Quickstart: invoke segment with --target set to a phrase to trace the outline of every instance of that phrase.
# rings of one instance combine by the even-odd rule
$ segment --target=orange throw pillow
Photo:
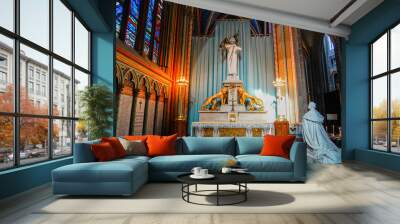
[[[145,135],[143,136],[124,136],[123,138],[130,141],[135,141],[139,140],[145,142],[148,137],[149,136]]]
[[[292,135],[282,136],[265,135],[264,138],[264,144],[262,149],[260,153],[260,155],[265,156],[278,156],[283,157],[289,159],[290,151],[290,149],[296,137]]]
[[[117,157],[113,148],[111,144],[107,142],[103,142],[98,144],[93,144],[91,145],[91,149],[97,161],[103,162],[104,161],[108,161],[116,159]]]
[[[126,151],[123,147],[123,145],[122,145],[117,137],[103,137],[101,140],[101,142],[108,142],[112,147],[114,151],[117,158],[125,157],[126,155]]]
[[[176,133],[175,135],[167,136],[158,136],[152,135],[148,136],[147,140],[146,141],[148,148],[148,156],[155,157],[155,156],[168,155],[175,155],[176,153],[176,149],[175,144],[177,137]]]

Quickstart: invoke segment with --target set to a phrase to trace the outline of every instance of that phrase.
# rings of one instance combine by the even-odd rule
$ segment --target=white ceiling
[[[299,28],[325,33],[346,37],[350,34],[350,26],[382,2],[384,0],[293,0],[167,0],[172,2],[229,14],[246,17],[279,24],[287,25]],[[337,17],[335,17],[348,3],[353,3]]]
[[[274,9],[279,11],[286,12],[303,16],[306,16],[319,19],[329,20],[347,4],[352,0],[253,0],[249,1],[237,0],[226,0],[227,2],[238,3],[243,3],[257,7],[268,9]]]

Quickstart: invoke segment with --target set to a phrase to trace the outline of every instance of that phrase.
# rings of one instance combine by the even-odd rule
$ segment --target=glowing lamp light
[[[272,84],[275,85],[273,86],[277,88],[284,87],[286,85],[286,81],[278,77],[277,79],[272,82]]]
[[[190,82],[183,77],[181,77],[177,80],[176,81],[178,86],[187,86],[189,83]]]

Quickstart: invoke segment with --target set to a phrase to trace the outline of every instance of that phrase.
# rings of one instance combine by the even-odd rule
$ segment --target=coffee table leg
[[[188,184],[187,192],[188,190],[187,197],[187,201],[190,202],[189,195],[190,197],[190,184]]]
[[[219,206],[219,184],[217,184],[217,206]]]
[[[182,199],[184,199],[184,185],[182,182],[181,189]]]
[[[248,193],[247,185],[247,181],[245,184],[245,201],[247,201],[247,191]]]
[[[195,192],[197,192],[198,191],[197,184],[195,184]]]

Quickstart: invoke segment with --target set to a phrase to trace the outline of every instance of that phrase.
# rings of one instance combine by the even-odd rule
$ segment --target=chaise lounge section
[[[129,156],[116,160],[104,162],[96,162],[90,146],[100,141],[94,141],[75,144],[74,163],[53,170],[53,194],[82,195],[132,195],[143,185],[149,181],[155,182],[168,181],[176,181],[176,177],[181,174],[190,172],[192,168],[198,166],[206,168],[213,172],[217,172],[231,160],[236,160],[241,167],[246,169],[256,177],[256,181],[263,182],[275,182],[279,181],[290,182],[304,182],[306,178],[306,145],[302,142],[296,142],[291,146],[290,159],[274,156],[259,156],[260,151],[263,146],[263,137],[184,137],[177,140],[176,145],[177,155],[159,156],[151,158],[146,156]]]

